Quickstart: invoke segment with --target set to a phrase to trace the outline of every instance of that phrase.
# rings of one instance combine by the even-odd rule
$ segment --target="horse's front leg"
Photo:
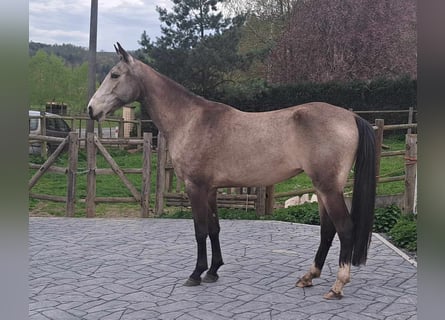
[[[217,281],[219,276],[218,276],[217,272],[220,266],[224,264],[223,262],[220,245],[219,238],[220,228],[218,215],[217,210],[217,189],[213,188],[209,193],[208,202],[209,207],[208,216],[208,228],[212,251],[212,257],[210,269],[207,271],[206,275],[203,279],[203,282],[211,283]]]
[[[184,284],[186,286],[195,286],[201,284],[201,274],[208,269],[206,242],[208,234],[208,200],[207,202],[209,190],[208,188],[198,186],[187,182],[186,187],[188,196],[191,203],[194,223],[195,235],[197,246],[197,260],[195,269],[188,279]]]

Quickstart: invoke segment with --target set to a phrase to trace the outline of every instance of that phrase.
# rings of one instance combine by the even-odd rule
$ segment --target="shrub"
[[[398,247],[406,249],[410,251],[417,251],[417,222],[414,216],[402,216],[389,232],[389,236],[390,236],[393,243]]]
[[[320,221],[318,209],[318,203],[305,203],[300,205],[277,209],[274,212],[272,219],[282,221],[295,222],[299,223],[308,224],[319,225]]]
[[[401,211],[396,205],[392,205],[384,208],[378,208],[375,210],[375,214],[373,230],[375,232],[381,232],[386,233],[390,231],[397,222],[401,215]]]
[[[245,220],[257,220],[258,218],[255,211],[253,210],[232,209],[220,208],[222,209],[218,209],[218,215],[220,219],[226,219]]]

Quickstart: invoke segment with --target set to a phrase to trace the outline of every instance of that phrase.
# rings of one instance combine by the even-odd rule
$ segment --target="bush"
[[[297,206],[293,206],[286,208],[275,209],[272,219],[282,221],[301,223],[306,224],[319,225],[320,221],[318,209],[318,203],[305,203]]]
[[[228,88],[216,96],[207,98],[228,104],[245,111],[267,111],[315,101],[326,102],[346,108],[352,108],[356,110],[404,110],[417,105],[417,81],[409,78],[401,78],[396,80],[376,79],[369,81],[363,81],[316,83],[303,83],[288,85],[269,85],[256,83],[239,87]],[[385,117],[385,124],[392,124],[405,123],[407,119],[406,113],[382,114],[363,115],[369,122],[374,122],[374,117]]]
[[[243,220],[255,220],[259,219],[256,214],[255,210],[250,210],[234,209],[220,208],[222,209],[218,209],[218,215],[220,219],[224,219]]]
[[[406,249],[410,251],[417,251],[417,222],[413,216],[404,216],[398,220],[398,221],[394,226],[389,232],[389,236],[391,237],[391,241],[398,247]]]
[[[375,214],[373,230],[375,232],[381,232],[386,233],[390,231],[397,222],[401,215],[401,211],[396,205],[392,205],[384,208],[378,208],[375,210]]]

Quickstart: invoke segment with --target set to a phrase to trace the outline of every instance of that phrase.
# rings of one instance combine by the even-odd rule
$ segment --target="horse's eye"
[[[111,78],[115,79],[119,77],[120,75],[116,73],[111,73]]]

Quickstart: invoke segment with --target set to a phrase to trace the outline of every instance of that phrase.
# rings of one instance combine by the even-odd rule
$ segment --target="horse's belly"
[[[218,187],[231,187],[254,186],[263,186],[272,185],[290,178],[304,171],[295,164],[289,165],[283,162],[277,163],[262,163],[258,164],[253,162],[242,162],[242,161],[236,165],[234,165],[230,168],[221,168],[214,172],[214,185]]]

